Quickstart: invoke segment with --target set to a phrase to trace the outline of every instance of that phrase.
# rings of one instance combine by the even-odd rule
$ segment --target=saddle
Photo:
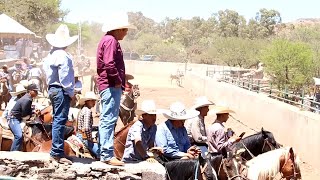
[[[86,157],[86,155],[84,153],[86,152],[86,148],[84,144],[77,136],[73,135],[71,136],[66,140],[64,141],[69,144],[71,148],[75,153],[77,157]]]
[[[0,128],[0,151],[1,149],[2,141],[3,137],[5,139],[13,140],[14,138],[14,136],[9,127],[7,123],[6,124],[2,124],[4,120],[5,121],[7,120],[4,118],[0,118],[1,125]],[[20,124],[21,126],[24,139],[25,142],[29,140],[32,136],[32,131],[31,127],[27,126],[25,122],[23,122]]]

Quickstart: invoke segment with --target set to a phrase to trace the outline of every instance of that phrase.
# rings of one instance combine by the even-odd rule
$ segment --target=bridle
[[[232,180],[239,177],[240,178],[245,180],[249,180],[248,178],[244,176],[239,172],[237,173],[239,174],[230,177],[230,176],[226,168],[225,163],[226,160],[222,159],[221,163],[220,164],[219,169],[217,173],[218,175],[221,169],[221,165],[222,167],[225,172],[227,176],[228,180]]]
[[[123,94],[125,95],[125,98],[123,99],[126,99],[126,97],[133,101],[134,103],[135,104],[136,104],[136,99],[140,96],[139,89],[137,85],[135,85],[132,87],[132,91],[128,93]],[[128,111],[130,115],[129,115],[128,119],[130,119],[133,115],[133,113],[135,109],[135,106],[134,104],[132,108],[131,106],[131,108],[124,105],[123,102],[123,100],[120,104],[120,105],[124,110]]]
[[[279,179],[286,179],[288,178],[293,179],[297,179],[297,175],[301,173],[297,173],[296,171],[296,167],[294,159],[293,160],[293,173],[292,175],[284,176],[282,172],[283,170],[283,169],[288,162],[290,158],[289,158],[287,159],[286,159],[285,163],[283,165],[280,170],[281,178]]]

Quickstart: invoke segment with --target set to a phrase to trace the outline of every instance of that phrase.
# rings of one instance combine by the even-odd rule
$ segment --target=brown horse
[[[6,108],[8,103],[11,98],[11,96],[9,92],[8,88],[6,84],[7,84],[7,81],[1,81],[0,84],[0,108],[1,110],[1,106],[4,101],[5,105],[5,109]]]
[[[125,145],[128,132],[131,127],[136,121],[131,121],[131,122],[122,128],[117,132],[115,133],[114,138],[114,154],[116,158],[121,159],[122,159],[125,148]]]
[[[49,138],[47,134],[41,124],[27,124],[29,125],[25,126],[23,134],[24,138],[23,145],[23,151],[26,152],[31,152],[35,147],[48,140],[49,140]],[[12,145],[13,135],[10,130],[6,130],[1,127],[0,128],[0,150],[3,151],[10,151],[11,145]]]
[[[37,152],[50,153],[52,144],[52,140],[47,140],[49,141],[46,141],[42,143],[38,146],[33,148],[32,151],[33,152]],[[64,149],[65,155],[70,156],[76,156],[76,154],[68,143],[65,140],[64,145]]]
[[[134,111],[136,110],[137,106],[136,100],[140,95],[140,93],[138,85],[133,85],[131,91],[129,92],[127,92],[122,96],[121,101],[119,113],[119,116],[124,126],[131,122],[134,119],[135,115]]]

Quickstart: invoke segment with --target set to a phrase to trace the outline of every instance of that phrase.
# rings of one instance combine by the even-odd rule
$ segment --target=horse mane
[[[183,160],[177,159],[179,160],[176,160],[165,163],[165,167],[167,170],[167,179],[175,180],[186,179],[194,179],[196,167],[197,160],[188,159],[184,160]],[[199,176],[200,172],[201,172],[199,168],[198,174]]]
[[[285,155],[285,159],[288,159],[289,151],[290,147],[285,147],[287,148],[282,148],[273,150],[262,154],[248,161],[246,164],[249,168],[248,169],[248,178],[251,179],[271,179],[275,177],[280,171],[280,160],[281,156]],[[294,153],[295,160],[295,164],[298,169],[300,169],[299,164],[299,158],[296,159],[296,153]]]
[[[125,126],[123,127],[118,131],[113,135],[116,136],[125,130],[131,127],[136,121],[135,119],[134,121],[132,121]]]

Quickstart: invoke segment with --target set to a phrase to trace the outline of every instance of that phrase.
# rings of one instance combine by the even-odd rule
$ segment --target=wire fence
[[[241,77],[237,74],[231,73],[233,72],[229,70],[217,71],[207,71],[206,75],[213,78],[217,78],[220,81],[235,85],[242,88],[258,93],[264,94],[271,98],[296,106],[303,110],[314,112],[320,114],[320,104],[319,100],[317,100],[315,96],[311,96],[306,93],[302,90],[299,92],[295,92],[291,91],[287,88],[280,90],[275,87],[270,81],[262,79],[246,78]]]

